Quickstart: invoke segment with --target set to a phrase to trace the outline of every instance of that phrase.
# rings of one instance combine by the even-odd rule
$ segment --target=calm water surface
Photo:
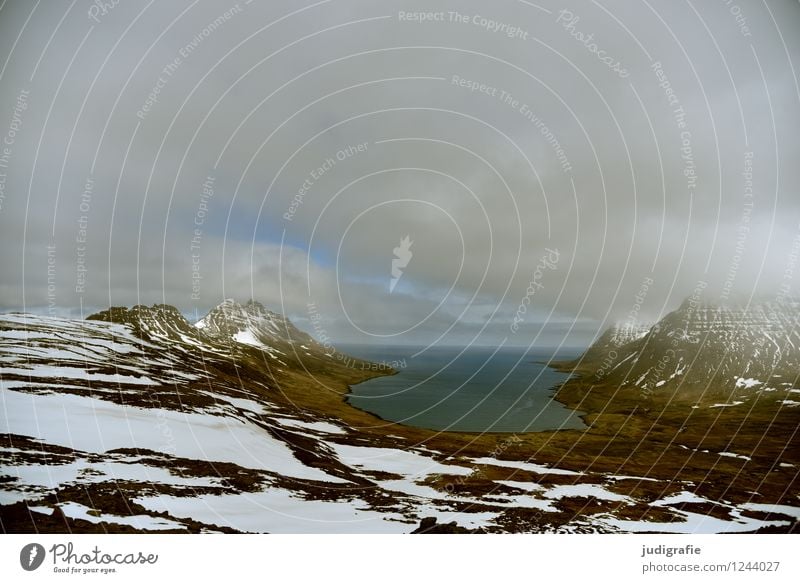
[[[397,346],[343,345],[339,349],[352,355],[375,362],[400,362],[397,375],[377,378],[353,386],[348,401],[353,405],[388,420],[422,428],[445,431],[493,432],[519,432],[586,428],[578,413],[551,399],[554,387],[564,382],[570,375],[552,370],[545,364],[549,360],[566,360],[578,356],[579,351],[555,353],[551,350],[506,348],[461,348],[443,347],[424,350],[420,347]]]

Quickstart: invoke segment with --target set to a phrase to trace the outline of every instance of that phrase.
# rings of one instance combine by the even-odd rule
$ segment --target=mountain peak
[[[730,390],[759,386],[769,390],[793,385],[800,369],[800,304],[790,298],[783,301],[759,299],[744,301],[735,299],[718,302],[690,298],[644,333],[611,329],[605,332],[575,364],[581,371],[623,387],[628,386],[647,391],[671,386],[684,392],[709,390],[711,386]]]
[[[232,341],[261,348],[273,346],[277,343],[292,342],[314,343],[313,339],[299,330],[284,316],[268,310],[259,302],[251,299],[242,304],[233,299],[226,299],[212,310],[194,325],[203,335],[219,340]]]
[[[245,317],[260,317],[269,316],[283,318],[280,315],[267,309],[263,304],[253,299],[249,299],[243,303],[231,298],[227,298],[215,307],[210,310],[209,314],[213,313],[224,314],[230,318],[234,318],[238,316]]]

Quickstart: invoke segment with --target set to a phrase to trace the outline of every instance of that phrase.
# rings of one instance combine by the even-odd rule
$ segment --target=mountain
[[[586,378],[624,388],[635,388],[642,391],[680,391],[682,395],[718,397],[753,390],[772,392],[788,401],[787,405],[792,406],[793,401],[787,395],[800,381],[800,303],[793,301],[780,302],[758,301],[745,304],[702,302],[687,300],[675,311],[670,313],[648,330],[622,331],[611,329],[604,334],[571,366]]]
[[[131,308],[123,307],[112,307],[107,310],[88,316],[86,321],[99,321],[131,326],[138,337],[152,339],[161,339],[198,344],[201,340],[195,329],[176,307],[165,304],[156,304],[151,307],[141,305],[137,305]]]
[[[193,326],[175,307],[163,305],[110,308],[83,321],[18,313],[0,315],[0,532],[209,532],[338,533],[487,531],[492,532],[694,532],[700,523],[709,532],[752,532],[761,529],[795,530],[797,468],[800,464],[796,418],[765,409],[761,418],[739,407],[727,409],[717,431],[717,409],[691,410],[692,424],[680,409],[658,424],[634,403],[611,411],[602,392],[586,411],[591,429],[526,434],[437,432],[386,422],[345,402],[350,385],[393,371],[343,355],[327,343],[324,348],[282,316],[254,303],[226,301]],[[613,347],[646,358],[645,338],[669,334],[669,320],[640,338],[641,331],[622,329],[608,335],[596,352]]]
[[[405,532],[414,529],[417,503],[410,499],[403,514],[382,512],[388,495],[362,471],[375,449],[340,445],[335,441],[355,431],[344,422],[321,411],[334,408],[316,403],[342,404],[348,385],[394,371],[367,366],[355,358],[337,358],[284,318],[253,302],[242,305],[227,300],[193,327],[174,306],[162,305],[111,308],[81,320],[22,314],[0,314],[0,515],[0,531],[111,532],[161,531],[182,532],[259,530],[269,532],[336,529]],[[377,422],[373,416],[359,412],[357,418],[365,425]],[[432,459],[420,456],[418,465],[438,467]],[[183,509],[191,499],[201,505],[187,514]],[[280,508],[276,514],[263,508]]]
[[[211,311],[194,325],[195,329],[200,331],[202,336],[213,341],[229,344],[234,342],[251,346],[268,351],[273,358],[278,359],[278,355],[286,355],[280,348],[292,345],[305,352],[315,349],[321,351],[321,346],[308,334],[299,330],[284,316],[268,310],[261,303],[251,300],[243,304],[227,299]]]
[[[261,303],[251,300],[243,304],[230,299],[226,299],[193,325],[173,306],[162,304],[150,306],[137,305],[131,308],[113,307],[88,317],[87,321],[102,321],[130,326],[137,337],[154,342],[169,341],[172,349],[206,352],[217,356],[234,354],[240,359],[250,357],[267,357],[272,367],[286,370],[316,368],[329,365],[331,360],[356,360],[336,352],[332,347],[326,350],[308,334],[300,330],[286,317],[266,309]]]

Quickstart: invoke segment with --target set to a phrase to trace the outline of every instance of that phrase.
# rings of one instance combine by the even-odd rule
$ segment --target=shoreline
[[[737,461],[709,454],[701,458],[698,450],[722,451],[726,449],[724,436],[711,430],[719,419],[711,417],[684,430],[688,412],[679,404],[666,404],[654,414],[636,408],[635,396],[617,393],[611,386],[593,384],[590,391],[582,374],[576,371],[570,380],[554,388],[552,399],[569,408],[583,413],[580,417],[587,427],[581,430],[571,429],[528,432],[468,432],[428,430],[385,420],[374,414],[347,403],[351,383],[345,383],[338,407],[380,420],[385,426],[355,428],[366,441],[373,440],[377,446],[390,434],[399,435],[444,456],[456,459],[462,456],[492,456],[499,460],[529,462],[590,474],[621,475],[636,475],[661,481],[663,491],[678,491],[684,483],[694,482],[712,500],[721,497],[749,499],[748,491],[760,491],[762,497],[776,503],[785,502],[780,485],[758,480],[751,484],[754,476],[765,475],[754,457],[749,473],[742,473]],[[760,436],[758,420],[737,417],[735,422],[741,427],[736,440],[749,440],[748,434],[755,431]],[[631,492],[648,492],[647,484],[632,484]],[[512,435],[521,440],[511,448],[501,448]],[[733,496],[732,483],[748,483],[737,487]],[[563,371],[568,363],[553,363]],[[729,415],[737,415],[739,411],[725,411]],[[725,478],[709,480],[712,475]],[[572,408],[581,403],[582,409]],[[746,451],[747,447],[734,447]]]
[[[372,416],[385,423],[408,429],[429,432],[439,434],[448,434],[468,436],[504,436],[555,433],[574,432],[584,432],[590,429],[590,424],[586,422],[585,416],[591,413],[579,411],[570,407],[556,398],[558,391],[567,380],[546,390],[552,391],[551,400],[560,404],[581,419],[585,426],[584,428],[567,428],[517,431],[473,431],[451,430],[441,430],[421,427],[390,420],[385,418],[374,412],[353,405],[348,399],[354,394],[351,387],[386,376],[394,376],[401,373],[393,368],[391,373],[377,375],[346,384],[346,390],[342,395],[342,403],[358,411]],[[544,362],[540,362],[546,366],[554,368]]]

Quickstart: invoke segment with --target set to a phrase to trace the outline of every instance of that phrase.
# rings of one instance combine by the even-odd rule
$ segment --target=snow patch
[[[629,497],[619,494],[611,492],[596,484],[576,484],[572,485],[564,485],[556,486],[550,489],[543,494],[545,498],[552,499],[556,499],[564,497],[593,497],[599,499],[611,501],[616,501],[632,503]]]
[[[84,368],[65,367],[45,365],[36,365],[29,369],[11,368],[0,368],[0,375],[13,375],[26,376],[30,378],[65,378],[101,382],[107,382],[119,384],[158,385],[161,384],[145,376],[132,376],[116,374],[110,374],[88,373]]]
[[[0,400],[5,406],[5,415],[0,418],[0,433],[13,433],[30,436],[51,443],[89,452],[100,453],[117,448],[136,448],[170,452],[174,457],[234,463],[243,467],[269,471],[293,478],[342,483],[342,479],[329,475],[318,469],[306,466],[295,458],[290,448],[259,427],[242,420],[205,414],[186,413],[162,409],[145,409],[121,405],[97,399],[66,394],[52,395],[36,395],[19,393],[0,388]]]
[[[384,513],[358,508],[352,501],[340,502],[300,499],[287,490],[271,488],[261,492],[226,495],[204,495],[193,497],[162,496],[139,498],[134,501],[152,512],[167,512],[173,516],[190,518],[197,521],[247,532],[265,532],[278,534],[345,533],[409,533],[418,525],[406,523],[400,514]]]
[[[736,406],[744,403],[744,401],[734,401],[731,403],[723,403],[710,405],[709,408],[713,408],[728,407]]]
[[[280,418],[274,419],[280,424],[289,427],[304,429],[325,433],[343,435],[347,433],[342,428],[332,423],[323,421],[309,422],[294,419]]]
[[[442,464],[430,458],[411,452],[387,448],[344,445],[336,443],[328,443],[342,462],[349,466],[360,467],[370,471],[377,471],[421,478],[433,474],[462,475],[468,475],[472,473],[472,469],[459,466]]]
[[[99,516],[89,515],[90,508],[81,504],[72,501],[57,504],[68,518],[84,520],[94,524],[107,523],[125,525],[142,530],[173,530],[177,529],[186,530],[185,526],[177,522],[161,518],[146,515],[124,516],[120,516],[110,515],[103,513]],[[34,507],[30,509],[42,513],[47,514],[51,513],[52,509],[45,507]]]
[[[233,335],[233,339],[237,342],[261,348],[265,346],[263,343],[258,340],[250,330],[242,330]]]
[[[735,458],[742,459],[747,461],[751,461],[751,458],[749,456],[733,453],[735,452],[729,452],[725,451],[723,452],[719,452],[718,455],[724,457]]]
[[[509,487],[531,492],[536,491],[541,491],[545,488],[539,484],[529,482],[525,482],[506,480],[498,480],[494,482],[508,487]]]
[[[237,408],[261,415],[268,411],[268,407],[249,399],[228,396],[223,394],[213,393],[206,391],[200,391],[203,393],[217,400],[223,401]]]
[[[691,492],[685,491],[681,491],[681,492],[674,494],[662,499],[652,502],[649,506],[661,507],[683,503],[708,503],[708,500]]]
[[[684,520],[680,522],[656,522],[623,520],[608,516],[597,517],[596,522],[603,526],[610,527],[625,532],[635,533],[650,532],[660,533],[705,534],[751,532],[767,526],[786,526],[790,523],[786,521],[764,521],[742,517],[740,513],[736,511],[731,512],[733,520],[725,520],[701,514],[675,510]]]
[[[443,524],[455,521],[461,527],[473,529],[484,527],[492,526],[494,520],[498,517],[498,513],[488,512],[477,512],[473,513],[463,512],[445,511],[435,507],[421,507],[418,511],[419,517],[435,517],[438,523]]]
[[[494,458],[486,457],[472,459],[472,463],[479,465],[491,465],[522,470],[542,474],[565,475],[574,475],[572,476],[582,475],[582,473],[573,471],[549,467],[533,463],[508,460],[498,460]]]
[[[739,377],[736,381],[736,388],[751,388],[764,384],[756,379],[752,378],[745,378]]]

